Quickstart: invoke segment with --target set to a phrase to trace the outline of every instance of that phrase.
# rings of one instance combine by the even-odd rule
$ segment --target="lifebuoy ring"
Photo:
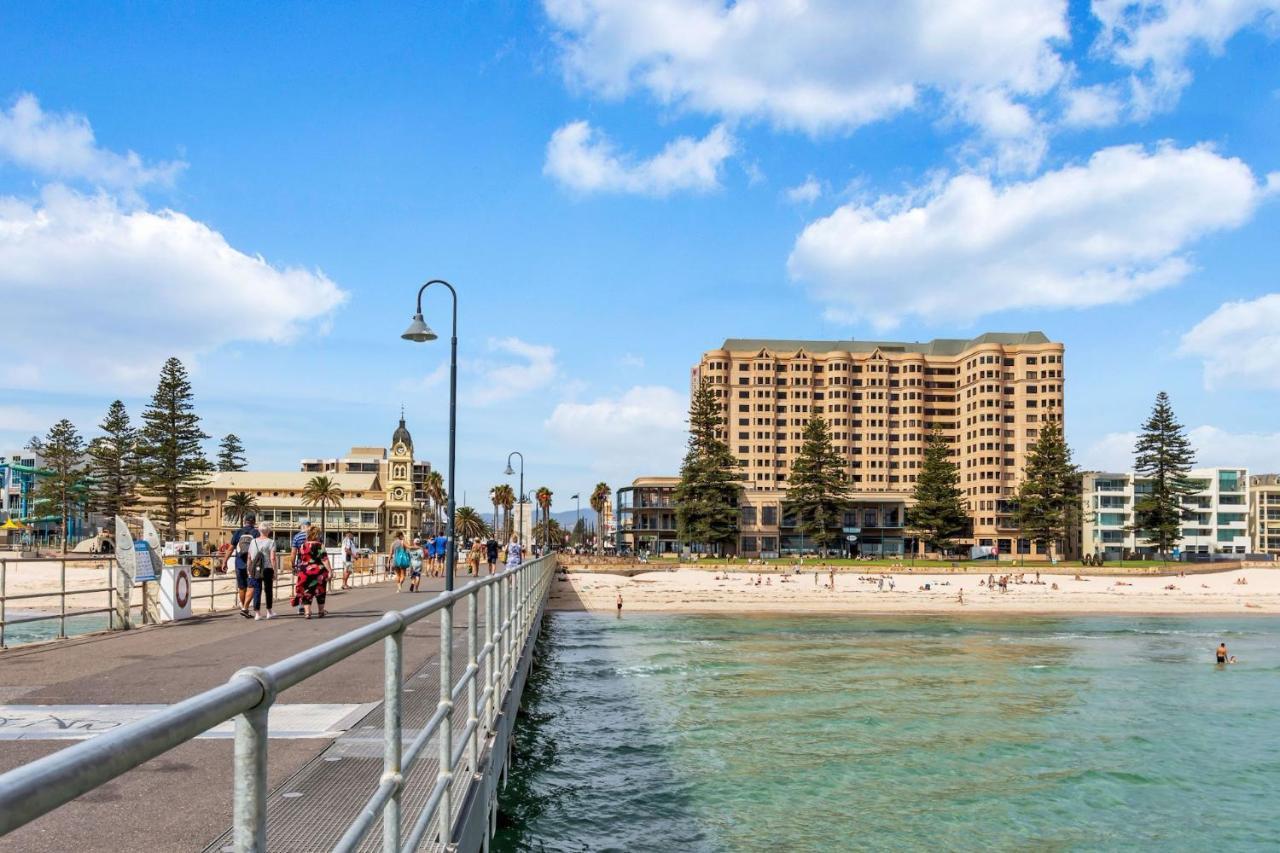
[[[184,610],[188,606],[190,599],[190,579],[186,569],[180,569],[177,573],[175,584],[175,597],[177,606],[179,610]]]

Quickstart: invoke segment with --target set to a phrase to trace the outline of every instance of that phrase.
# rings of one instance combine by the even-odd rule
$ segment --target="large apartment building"
[[[1197,555],[1228,554],[1243,555],[1250,552],[1249,513],[1249,478],[1246,470],[1235,468],[1207,468],[1192,470],[1189,475],[1198,490],[1184,501],[1185,516],[1178,550],[1182,553]],[[1151,489],[1151,482],[1131,473],[1086,472],[1083,476],[1082,498],[1083,502],[1082,546],[1085,553],[1099,555],[1109,560],[1118,560],[1130,555],[1153,556],[1157,549],[1141,532],[1134,530],[1133,508],[1136,498]]]
[[[1256,553],[1280,556],[1280,474],[1253,475],[1249,479],[1249,530],[1252,550]]]
[[[724,437],[738,460],[749,504],[762,508],[741,545],[743,554],[773,551],[764,544],[776,544],[781,552],[803,546],[778,512],[776,528],[762,526],[763,507],[780,505],[809,418],[822,415],[843,458],[854,504],[844,529],[854,553],[901,553],[915,545],[905,534],[904,521],[930,432],[937,428],[950,444],[973,523],[971,543],[1005,553],[1034,553],[1030,543],[1018,538],[1009,503],[1022,479],[1027,455],[1044,423],[1063,421],[1064,346],[1039,332],[985,334],[969,340],[949,339],[915,342],[728,339],[720,348],[706,352],[690,375],[695,386],[705,379],[722,406]]]

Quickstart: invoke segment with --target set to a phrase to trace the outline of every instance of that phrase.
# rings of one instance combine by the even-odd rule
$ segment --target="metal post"
[[[438,730],[439,760],[439,778],[446,780],[439,806],[439,838],[442,845],[450,844],[452,832],[452,800],[451,796],[452,780],[452,626],[453,622],[452,602],[441,609],[440,634],[439,708],[445,712]]]
[[[114,626],[117,605],[115,598],[115,577],[119,568],[108,561],[107,566],[108,614],[109,630],[115,630],[115,624]]]
[[[65,627],[66,623],[66,560],[64,557],[60,561],[60,602],[59,625],[59,638],[64,639],[66,635]]]
[[[395,633],[384,639],[385,674],[384,679],[384,762],[383,781],[394,781],[395,790],[383,810],[383,853],[400,853],[402,774],[401,762],[402,754],[402,716],[403,648],[404,626]]]
[[[477,770],[479,763],[479,733],[476,683],[478,675],[477,642],[478,601],[476,592],[473,588],[467,599],[468,611],[467,643],[468,667],[471,671],[468,681],[467,691],[468,701],[468,716],[467,723],[472,731],[468,745],[469,771],[474,774]]]
[[[0,649],[6,648],[5,641],[6,613],[6,580],[7,560],[0,558]]]
[[[257,667],[249,667],[239,671],[236,676],[254,678],[262,685],[263,697],[261,703],[235,719],[234,752],[234,781],[233,843],[236,853],[267,853],[266,818],[268,737],[268,714],[275,695],[272,679],[265,670]]]

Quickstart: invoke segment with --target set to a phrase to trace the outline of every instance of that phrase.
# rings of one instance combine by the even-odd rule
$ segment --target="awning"
[[[19,522],[11,518],[4,522],[4,524],[0,525],[0,530],[25,530],[26,526]]]

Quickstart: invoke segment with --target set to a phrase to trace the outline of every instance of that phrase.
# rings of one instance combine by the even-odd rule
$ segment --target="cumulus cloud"
[[[636,476],[645,474],[668,475],[677,472],[682,456],[686,434],[687,396],[665,386],[635,386],[616,396],[601,397],[590,402],[561,402],[544,424],[551,437],[591,459],[594,467],[611,482],[628,482]]]
[[[1064,126],[1073,128],[1108,127],[1120,122],[1124,107],[1123,96],[1115,86],[1101,85],[1071,88],[1063,94],[1064,106],[1061,122]]]
[[[584,193],[603,192],[626,193],[653,196],[666,196],[679,191],[704,192],[718,188],[720,168],[724,161],[734,153],[735,141],[724,125],[715,126],[703,139],[680,137],[667,144],[661,152],[648,159],[640,159],[617,152],[611,141],[585,121],[574,121],[556,130],[548,143],[544,173],[570,189]]]
[[[1181,149],[1167,145],[1152,150],[1130,145],[1099,150],[1088,161],[1021,182],[995,186],[986,176],[963,173],[921,194],[846,205],[807,226],[797,239],[787,265],[792,278],[804,283],[833,320],[868,320],[883,331],[909,316],[931,321],[968,321],[1005,308],[1060,308],[1085,307],[1129,301],[1182,280],[1193,267],[1187,253],[1191,244],[1205,234],[1245,223],[1269,191],[1239,159],[1223,157],[1205,145]]]
[[[810,174],[803,183],[785,190],[785,196],[792,204],[808,205],[817,200],[823,193],[823,185]]]
[[[1211,389],[1220,385],[1233,384],[1242,386],[1280,389],[1280,293],[1272,293],[1250,300],[1243,300],[1224,303],[1182,336],[1180,354],[1202,358],[1204,367],[1203,373],[1205,386]]]
[[[996,89],[1016,95],[1041,94],[1057,82],[1064,70],[1054,44],[1068,36],[1065,4],[1057,0],[1027,0],[1013,4],[991,0],[943,4],[921,0],[884,3],[873,0],[812,0],[805,2],[671,0],[637,3],[626,0],[543,0],[550,20],[559,28],[564,70],[572,84],[617,98],[640,89],[665,104],[731,118],[762,118],[777,127],[814,133],[849,130],[914,107],[925,90],[950,94]]]
[[[87,196],[55,184],[45,188],[37,201],[0,197],[0,302],[22,306],[22,322],[8,325],[5,342],[16,352],[39,352],[42,370],[55,385],[78,375],[94,383],[105,378],[131,382],[151,375],[168,355],[193,357],[234,341],[292,342],[308,323],[321,319],[345,300],[345,294],[323,272],[272,265],[262,258],[236,250],[215,230],[176,211],[126,208],[108,195]]]
[[[98,146],[92,127],[85,117],[74,113],[50,113],[43,110],[37,98],[30,94],[20,95],[8,111],[0,110],[0,161],[6,161],[33,173],[63,181],[76,180],[119,191],[133,191],[149,185],[169,185],[186,164],[179,162],[146,163],[133,150],[120,154]]]
[[[1102,25],[1094,50],[1132,70],[1131,86],[1132,110],[1139,119],[1172,106],[1193,76],[1187,66],[1188,55],[1197,47],[1219,55],[1229,40],[1242,29],[1259,26],[1274,34],[1279,22],[1280,0],[1092,0],[1092,11]]]
[[[1280,433],[1233,432],[1211,425],[1202,425],[1187,430],[1188,437],[1195,451],[1197,467],[1246,467],[1253,473],[1280,472]],[[1087,448],[1080,458],[1081,467],[1087,470],[1122,472],[1131,470],[1133,463],[1133,450],[1138,434],[1134,432],[1113,432],[1104,436]]]
[[[478,381],[470,402],[480,405],[496,404],[546,387],[558,376],[559,369],[556,359],[556,350],[553,346],[529,343],[516,337],[490,338],[487,343],[489,352],[499,357],[476,360],[466,366],[478,375]]]

